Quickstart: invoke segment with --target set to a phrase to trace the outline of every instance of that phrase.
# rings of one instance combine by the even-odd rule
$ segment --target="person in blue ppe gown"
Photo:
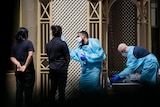
[[[151,86],[156,85],[156,77],[159,65],[158,61],[155,55],[150,52],[142,47],[138,46],[128,46],[124,43],[120,43],[118,46],[117,50],[123,55],[121,56],[123,56],[127,58],[126,66],[127,67],[118,74],[114,74],[112,80],[112,82],[117,82],[120,78],[124,78],[130,74],[133,74],[137,69],[141,69],[140,83],[143,85],[147,86]]]
[[[78,36],[76,37],[76,41],[77,41],[79,45],[77,46],[75,50],[68,49],[70,50],[70,55],[71,59],[75,60],[76,61],[80,62],[82,71],[80,75],[79,86],[80,92],[83,93],[97,93],[101,92],[100,76],[102,69],[103,60],[107,59],[106,58],[106,55],[103,49],[100,44],[98,39],[94,38],[88,38],[88,33],[85,31],[80,31],[82,32],[78,32]]]

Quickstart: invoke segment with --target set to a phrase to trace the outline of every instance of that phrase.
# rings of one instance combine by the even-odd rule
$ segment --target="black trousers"
[[[49,95],[49,98],[50,102],[55,102],[55,97],[57,93],[56,93],[58,89],[58,101],[62,103],[63,102],[65,101],[65,90],[67,79],[67,70],[65,71],[52,71],[51,69],[49,76],[50,74],[51,83],[51,87]]]
[[[35,72],[29,73],[31,72],[22,72],[24,73],[20,72],[16,72],[15,74],[16,78],[16,107],[23,107],[23,102],[24,100],[25,107],[31,107],[32,105],[32,97],[33,89],[35,81]],[[24,95],[24,97],[23,97],[23,93]],[[25,98],[26,99],[22,99],[24,98]]]

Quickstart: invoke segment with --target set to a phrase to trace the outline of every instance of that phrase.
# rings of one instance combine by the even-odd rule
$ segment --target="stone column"
[[[35,67],[36,69],[36,56],[37,40],[37,0],[19,0],[21,1],[20,6],[21,7],[20,10],[21,8],[20,13],[20,20],[21,18],[20,22],[20,26],[23,26],[27,28],[29,32],[29,37],[28,39],[32,41],[35,49],[34,57]]]

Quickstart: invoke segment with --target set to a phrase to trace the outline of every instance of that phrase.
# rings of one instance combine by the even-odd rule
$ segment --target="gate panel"
[[[108,49],[109,53],[108,56],[108,65],[109,76],[120,71],[124,69],[125,65],[125,60],[127,60],[123,57],[121,55],[117,50],[117,47],[119,43],[124,42],[128,45],[136,45],[136,9],[135,5],[129,0],[117,0],[113,5],[109,13],[109,23],[108,27],[109,33],[108,39],[109,37],[108,44],[109,48]]]
[[[45,50],[46,43],[51,39],[50,34],[50,25],[51,25],[50,23],[51,15],[50,13],[51,5],[49,0],[41,0],[37,2],[38,4],[38,28],[37,45],[37,73],[36,77],[37,87],[36,86],[37,90],[37,99],[41,101],[46,101],[44,100],[48,97],[48,93],[50,85],[49,85],[50,83],[48,75],[48,60]]]
[[[48,96],[48,92],[50,88],[50,80],[48,75],[49,71],[48,60],[45,50],[45,46],[50,39],[51,41],[52,37],[50,27],[52,24],[59,25],[62,27],[62,31],[65,38],[69,47],[69,48],[73,49],[78,45],[75,40],[78,31],[85,30],[87,30],[87,9],[86,4],[87,6],[86,0],[55,0],[49,1],[51,0],[45,1],[47,0],[42,0],[40,1],[38,11],[39,9],[39,22],[37,22],[41,25],[38,25],[39,29],[38,43],[38,47],[40,47],[36,50],[38,51],[38,55],[37,62],[39,62],[37,69],[39,71],[37,74],[37,87],[41,94],[40,98],[45,100]],[[78,83],[81,70],[80,65],[79,63],[72,60],[71,59],[70,65],[68,71],[68,76],[66,88],[66,99],[77,97],[79,94],[78,87]],[[57,95],[56,98],[58,97]]]
[[[76,41],[75,40],[76,36],[78,31],[85,30],[87,30],[87,13],[86,0],[53,0],[52,5],[52,24],[54,24],[62,26],[62,30],[63,34],[66,39],[67,43],[69,47],[69,48],[74,49],[77,45]],[[66,97],[67,99],[75,97],[79,94],[78,88],[78,84],[79,78],[81,71],[80,65],[79,63],[72,60],[71,59],[70,65],[68,71],[68,76],[66,88]]]

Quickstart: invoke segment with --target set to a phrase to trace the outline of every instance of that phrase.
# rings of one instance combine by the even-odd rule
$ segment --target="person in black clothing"
[[[49,94],[49,98],[50,102],[56,102],[55,97],[57,89],[59,94],[58,99],[59,102],[62,103],[65,101],[65,90],[67,79],[67,73],[70,60],[70,56],[68,47],[66,43],[66,42],[61,39],[62,31],[62,30],[61,26],[57,25],[52,25],[51,28],[53,37],[46,45],[46,52],[48,56],[49,62],[49,74],[51,81],[51,89]]]
[[[14,63],[16,66],[15,77],[16,75],[16,107],[23,107],[23,92],[25,96],[25,107],[31,107],[32,105],[32,96],[35,80],[35,72],[33,60],[34,47],[31,41],[29,40],[28,39],[28,32],[27,28],[23,27],[20,27],[15,37],[16,39],[16,45],[15,43],[12,47],[10,59],[12,63]]]

